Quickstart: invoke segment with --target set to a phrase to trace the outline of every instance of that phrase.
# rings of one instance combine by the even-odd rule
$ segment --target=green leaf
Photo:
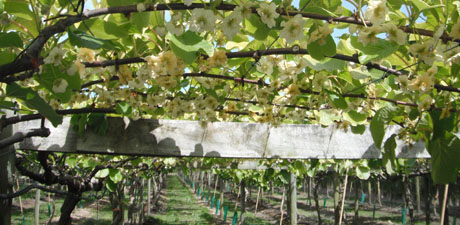
[[[106,180],[106,185],[107,189],[111,192],[115,192],[117,187],[117,184],[113,182],[110,178],[111,177],[106,177],[105,182]]]
[[[396,134],[393,134],[391,137],[386,140],[384,146],[384,150],[382,160],[382,164],[384,165],[387,172],[387,173],[392,174],[394,173],[393,167],[397,166],[395,164],[396,157],[395,150],[397,145],[396,142]]]
[[[454,131],[455,132],[457,128],[456,129],[457,123],[457,114],[452,112],[451,116],[447,117],[441,119],[441,114],[443,113],[439,110],[432,110],[431,112],[430,110],[430,115],[433,127],[432,137],[431,139],[433,140],[438,138],[442,138],[446,132],[450,132]]]
[[[302,11],[304,12],[318,14],[328,16],[334,16],[332,17],[338,16],[333,13],[329,11],[324,8],[316,6],[311,6],[313,7],[307,7]]]
[[[370,168],[366,166],[357,166],[356,169],[356,174],[358,178],[362,180],[366,180],[369,179],[370,175]]]
[[[107,168],[100,170],[95,174],[95,178],[104,178],[108,176],[109,174],[109,169]]]
[[[392,54],[396,51],[398,47],[397,43],[381,39],[378,38],[376,42],[372,43],[368,43],[368,44],[364,46],[355,36],[351,36],[353,37],[350,37],[351,41],[351,45],[355,48],[359,50],[364,54],[359,57],[360,64],[364,64],[372,60],[377,60],[382,59]]]
[[[119,170],[119,169],[110,168],[109,171],[109,176],[111,180],[115,183],[120,183],[118,182],[122,181],[123,177],[122,173]]]
[[[5,0],[3,1],[4,5],[4,9],[8,14],[12,14],[16,17],[22,18],[28,20],[34,20],[35,15],[34,14],[29,6],[29,3],[23,0]]]
[[[308,67],[315,70],[325,70],[330,72],[338,70],[340,71],[344,70],[345,64],[346,63],[342,60],[335,59],[329,58],[331,59],[325,59],[321,61],[319,61],[315,59],[308,55],[304,55],[303,58],[307,59],[307,67]]]
[[[373,119],[371,120],[370,127],[371,134],[377,148],[381,148],[382,141],[385,134],[385,125],[390,122],[394,115],[397,109],[397,108],[391,105],[388,105],[378,110]]]
[[[10,52],[10,51],[5,50],[5,51],[0,52],[0,65],[3,65],[11,62],[14,61],[14,60],[16,56],[15,54]]]
[[[76,156],[74,155],[72,156],[68,156],[65,160],[65,161],[70,168],[75,168],[76,164]]]
[[[118,102],[116,106],[116,112],[123,115],[128,116],[130,115],[132,111],[132,107],[126,102]]]
[[[249,107],[249,111],[254,112],[261,113],[265,112],[264,111],[263,107],[256,105],[252,105]]]
[[[244,20],[245,22],[247,21],[247,23],[245,23],[245,31],[246,29],[251,36],[252,36],[257,40],[265,40],[267,37],[270,31],[266,24],[262,23],[259,16],[256,15],[252,13],[248,20]]]
[[[96,18],[98,19],[90,19],[85,21],[85,22],[88,26],[94,35],[95,37],[103,39],[117,40],[121,38],[125,38],[128,37],[128,31],[131,25],[131,23],[119,24],[113,23],[115,22],[100,20],[102,19]],[[80,25],[79,30],[86,30],[86,27],[84,25]]]
[[[62,123],[62,116],[58,115],[51,106],[50,106],[39,96],[37,92],[29,88],[24,88],[15,83],[9,83],[6,88],[6,95],[8,96],[17,98],[23,100],[28,107],[38,110],[39,113],[45,117],[52,123],[54,127]]]
[[[290,173],[286,170],[281,170],[279,176],[278,176],[281,182],[285,184],[288,184],[290,179]]]
[[[343,114],[344,118],[345,119],[351,123],[351,125],[356,126],[356,125],[365,123],[367,121],[367,117],[366,114],[359,113],[354,110],[351,110]]]
[[[450,132],[446,132],[445,137],[439,138],[429,142],[427,148],[431,155],[432,167],[432,178],[435,184],[444,184],[456,182],[458,174],[460,167],[460,139],[456,136]]]
[[[366,128],[366,126],[362,125],[359,125],[355,126],[351,126],[351,129],[352,133],[357,134],[363,134],[365,132]]]
[[[80,118],[79,117],[78,126],[78,133],[80,137],[83,137],[84,135],[84,133],[86,129],[87,118],[87,114],[82,114]]]
[[[330,57],[335,55],[336,53],[336,46],[334,41],[331,35],[328,35],[325,39],[317,40],[307,45],[307,50],[310,56],[313,58],[321,61],[322,60],[326,57]],[[326,42],[322,44],[321,44],[324,40]]]
[[[327,90],[325,90],[329,98],[329,100],[331,100],[334,106],[340,109],[347,109],[348,107],[348,105],[346,101],[340,94]]]
[[[113,50],[117,47],[113,44],[113,42],[109,40],[105,40],[91,36],[84,32],[77,30],[72,32],[69,28],[68,30],[69,38],[70,43],[79,47],[83,47],[92,49],[96,50],[102,48],[112,50]]]
[[[140,33],[143,29],[143,28],[148,26],[150,22],[150,18],[153,13],[149,12],[143,12],[141,13],[134,13],[130,14],[130,18],[129,16],[131,22],[138,30]]]
[[[21,48],[23,47],[23,43],[21,39],[17,33],[16,32],[2,33],[4,32],[0,33],[0,48],[11,47],[16,47]]]
[[[185,64],[190,64],[194,62],[198,56],[199,52],[203,52],[210,56],[214,53],[214,48],[212,44],[204,39],[196,33],[191,31],[188,31],[178,37],[169,33],[167,34],[166,38],[170,40],[173,52],[183,60]]]

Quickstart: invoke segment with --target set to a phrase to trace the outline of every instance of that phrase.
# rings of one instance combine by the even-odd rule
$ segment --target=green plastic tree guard
[[[329,198],[324,198],[323,208],[326,208],[327,200]]]
[[[364,204],[365,199],[366,195],[365,193],[362,193],[361,198],[361,204]]]
[[[237,221],[237,216],[238,218],[237,213],[235,210],[232,221],[232,225],[236,225]]]
[[[220,200],[217,200],[216,207],[216,213],[214,214],[218,215],[220,206]]]
[[[228,206],[224,206],[224,212],[223,221],[226,222],[228,211],[229,206],[228,208]]]
[[[210,203],[211,210],[214,206],[215,198],[214,195],[211,199],[211,205]]]
[[[406,223],[406,210],[403,206],[402,211],[402,225],[405,225]]]
[[[200,196],[200,190],[202,189],[198,188],[198,190],[197,195]]]

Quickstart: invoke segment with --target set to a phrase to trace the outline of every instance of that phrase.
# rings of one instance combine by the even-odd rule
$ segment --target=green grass
[[[154,215],[155,220],[161,224],[213,224],[214,216],[209,213],[207,208],[198,204],[192,193],[181,183],[178,177],[174,176],[169,176],[167,182],[168,180],[167,189],[167,209],[165,214],[158,214]]]

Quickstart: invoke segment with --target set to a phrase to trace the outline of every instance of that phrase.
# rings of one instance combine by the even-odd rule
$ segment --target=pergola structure
[[[84,136],[80,136],[71,127],[70,118],[65,118],[63,124],[55,128],[47,122],[44,127],[50,127],[50,135],[46,137],[32,137],[14,145],[17,149],[59,152],[78,153],[115,154],[152,156],[175,157],[208,157],[264,159],[275,158],[294,158],[298,159],[319,158],[350,159],[381,158],[381,151],[375,147],[372,137],[368,129],[362,134],[355,134],[333,126],[323,127],[319,125],[301,125],[283,124],[277,127],[268,124],[254,123],[219,122],[209,123],[203,128],[198,121],[172,120],[150,120],[142,119],[134,121],[126,122],[121,118],[108,118],[108,128],[105,136],[99,135],[90,130],[86,131]],[[426,150],[423,142],[416,143],[412,148],[399,139],[395,151],[397,158],[429,158],[430,154]],[[40,120],[33,120],[13,125],[13,134],[32,128],[37,128],[41,127]],[[392,126],[387,129],[386,138],[397,132],[398,126]]]

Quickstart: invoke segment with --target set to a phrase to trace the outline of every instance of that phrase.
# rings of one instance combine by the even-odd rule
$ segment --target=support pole
[[[345,201],[346,197],[347,186],[348,178],[348,169],[347,167],[344,183],[344,187],[342,199],[340,212],[339,219],[339,223],[337,224],[341,225],[342,223],[343,214]]]
[[[284,188],[281,202],[280,210],[281,214],[280,221],[280,225],[282,225],[283,221],[284,214],[283,209],[284,202],[285,198],[286,188]]]
[[[152,178],[148,179],[147,195],[147,215],[150,215],[151,213],[151,179]]]
[[[297,182],[296,176],[294,173],[290,173],[289,192],[289,198],[290,210],[289,215],[290,221],[290,225],[296,225],[297,223],[297,185],[296,180]]]
[[[416,198],[417,212],[420,213],[421,211],[421,205],[420,188],[420,177],[418,176],[415,177],[416,194]]]
[[[39,213],[40,203],[40,189],[38,189],[36,190],[35,203],[34,220],[34,225],[39,225],[39,219],[40,211]]]
[[[257,199],[256,200],[255,210],[254,214],[257,214],[257,212],[259,200],[261,189],[261,187],[258,187]]]
[[[446,210],[447,200],[448,194],[448,190],[449,184],[446,184],[445,186],[443,202],[441,216],[441,220],[440,225],[444,225]]]

